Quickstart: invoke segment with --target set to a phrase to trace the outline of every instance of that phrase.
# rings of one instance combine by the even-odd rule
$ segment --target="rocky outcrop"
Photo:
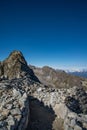
[[[85,103],[85,105],[81,102],[79,101],[81,97],[84,101],[86,100],[84,99],[87,99],[86,95],[85,93],[85,98],[83,99],[84,95],[84,90],[82,88],[74,87],[70,89],[56,89],[40,87],[38,89],[38,86],[34,92],[33,91],[33,96],[37,98],[37,99],[41,101],[39,102],[44,102],[45,106],[49,106],[49,107],[51,106],[55,112],[55,115],[56,113],[58,120],[63,119],[64,123],[64,130],[87,130],[87,117],[86,113],[83,112],[81,108],[85,107],[84,108],[84,110],[87,110],[86,108],[87,104]],[[77,91],[82,92],[83,94],[79,99],[79,94],[76,95]],[[76,97],[75,98],[73,97],[74,93]]]
[[[27,94],[22,88],[23,82],[17,81],[18,80],[12,81],[13,80],[8,81],[10,80],[5,81],[7,80],[0,82],[0,130],[25,130],[28,124],[28,120],[30,115],[29,114],[29,102]],[[21,89],[19,87],[20,85]]]
[[[25,86],[26,86],[28,90],[28,87],[31,83],[32,84],[33,81],[37,83],[39,83],[39,82],[38,78],[34,75],[33,71],[27,66],[27,63],[21,52],[17,51],[13,51],[9,56],[7,59],[2,62],[0,62],[0,129],[3,130],[25,130],[27,126],[29,118],[29,102],[27,90],[26,91]]]
[[[38,78],[35,76],[32,70],[32,69],[29,68],[25,59],[23,55],[20,51],[13,51],[9,56],[7,59],[2,62],[0,62],[0,75],[1,79],[8,79],[19,78],[23,78],[21,77],[28,75],[26,76],[30,76],[28,77],[33,79],[31,80],[34,80],[38,82],[39,82]]]
[[[31,68],[28,67],[26,62],[21,52],[17,51],[15,51],[10,54],[8,58],[2,62],[0,62],[0,130],[24,130],[28,127],[27,126],[31,125],[30,122],[32,115],[30,115],[30,102],[32,101],[37,104],[35,106],[39,105],[39,110],[37,114],[39,114],[40,109],[42,109],[43,104],[44,104],[46,115],[48,111],[50,114],[49,118],[46,116],[47,120],[46,125],[49,120],[51,124],[50,125],[46,127],[44,123],[45,128],[41,124],[41,120],[37,119],[37,115],[35,121],[33,121],[32,126],[30,130],[48,130],[54,129],[55,130],[87,130],[87,94],[80,85],[81,79],[77,78],[72,79],[72,82],[75,81],[74,83],[78,82],[79,85],[77,86],[72,85],[72,87],[68,84],[68,88],[66,84],[65,85],[61,87],[60,82],[62,85],[62,81],[65,81],[66,73],[64,72],[58,72],[58,74],[53,70],[51,70],[46,67],[40,70],[40,73],[42,76],[45,70],[44,78],[45,76],[44,81],[47,77],[47,79],[51,84],[50,80],[51,78],[52,82],[57,80],[56,76],[63,74],[60,81],[60,79],[58,79],[60,87],[58,86],[59,87],[51,86],[54,84],[49,85],[40,83],[38,79],[34,74]],[[54,122],[57,124],[61,124],[61,126],[57,125],[57,128],[53,127],[53,120],[57,120]],[[49,78],[49,73],[53,75]],[[72,76],[71,78],[70,76],[70,82],[71,80]],[[52,120],[50,118],[54,119]],[[68,78],[67,81],[68,82]]]

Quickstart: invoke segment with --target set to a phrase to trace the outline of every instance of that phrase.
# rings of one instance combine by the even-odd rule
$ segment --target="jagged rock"
[[[20,78],[27,75],[28,76],[34,80],[38,82],[39,82],[38,78],[35,76],[32,70],[32,69],[29,68],[25,59],[23,55],[20,51],[13,51],[9,56],[9,57],[2,62],[0,62],[0,74],[1,80],[9,78],[8,79]]]
[[[20,84],[19,86],[15,86],[15,89],[14,87],[14,83],[12,82],[13,80],[11,82],[8,80],[5,81],[5,80],[0,83],[0,89],[1,93],[0,98],[0,124],[1,124],[0,126],[2,130],[4,130],[6,128],[8,130],[15,130],[15,129],[17,130],[17,127],[22,124],[22,118],[26,118],[28,121],[29,113],[29,104],[28,97],[25,91],[24,89],[23,91],[23,87],[22,85],[24,84],[21,85],[21,80],[19,80],[15,79],[15,83],[19,82],[18,83]],[[9,88],[8,90],[7,87],[4,87],[4,90],[3,87],[4,86],[8,85],[7,84],[12,87]],[[28,123],[29,122],[25,120],[24,124]],[[22,100],[22,103],[20,107],[20,104],[20,100]],[[24,115],[23,113],[26,113],[27,110],[27,114]],[[19,89],[18,87],[20,86],[21,88]],[[27,85],[26,87],[28,87]],[[23,130],[22,128],[21,130]],[[25,125],[24,126],[25,128]]]
[[[67,82],[64,86],[66,85],[64,88],[61,82],[61,80],[57,78],[59,77],[53,78],[53,76],[60,76],[62,73],[65,77],[61,77],[63,81],[63,83],[68,81],[68,80],[66,80],[65,81],[66,73],[64,72],[59,72],[59,75],[58,75],[56,71],[55,71],[50,68],[44,67],[42,72],[42,70],[40,70],[40,74],[44,75],[43,74],[43,70],[44,72],[45,70],[45,80],[47,77],[47,80],[51,83],[49,79],[53,80],[51,81],[55,83],[57,79],[60,82],[56,82],[60,85],[62,85],[62,87],[58,88],[58,87],[53,88],[49,84],[48,88],[46,85],[40,83],[38,79],[34,74],[32,70],[28,67],[26,62],[21,52],[17,51],[15,51],[10,54],[8,58],[2,62],[0,62],[0,78],[1,76],[0,83],[0,129],[3,130],[25,130],[30,122],[29,118],[31,117],[29,108],[31,107],[29,103],[29,101],[33,101],[37,106],[38,104],[40,109],[44,104],[45,110],[46,111],[47,109],[49,113],[52,114],[51,118],[55,119],[54,112],[56,115],[56,121],[59,121],[59,124],[62,124],[61,130],[63,129],[63,122],[64,124],[64,130],[80,130],[87,129],[87,117],[86,113],[87,107],[87,103],[86,98],[87,100],[87,95],[85,91],[81,88],[70,86],[67,87]],[[40,120],[36,119],[32,124],[33,130],[37,129],[40,130],[42,129]],[[46,128],[50,130],[51,128],[52,130],[51,126],[47,126]],[[78,77],[75,81],[76,84],[78,80],[80,84]],[[72,76],[69,80],[69,83],[70,82],[72,78]],[[49,76],[49,71],[52,76]],[[73,79],[72,83],[75,80]],[[39,114],[39,113],[40,112],[36,113]],[[47,119],[50,120],[50,118]],[[56,130],[60,128],[55,129]]]

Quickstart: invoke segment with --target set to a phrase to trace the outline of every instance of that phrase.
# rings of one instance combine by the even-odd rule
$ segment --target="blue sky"
[[[18,50],[22,51],[28,63],[31,64],[38,66],[42,66],[47,65],[57,68],[71,69],[73,68],[77,69],[82,68],[87,68],[87,15],[87,4],[86,0],[34,0],[4,0],[0,2],[0,55],[0,60],[2,60],[13,50]]]

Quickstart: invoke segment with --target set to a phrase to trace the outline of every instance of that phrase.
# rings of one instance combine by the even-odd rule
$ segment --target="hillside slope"
[[[29,66],[32,70],[33,68],[33,70],[35,74],[42,83],[47,86],[61,88],[66,87],[67,88],[75,86],[82,86],[82,81],[86,80],[83,78],[82,78],[68,74],[64,71],[59,71],[47,66],[45,66],[42,68],[38,68],[33,66]]]

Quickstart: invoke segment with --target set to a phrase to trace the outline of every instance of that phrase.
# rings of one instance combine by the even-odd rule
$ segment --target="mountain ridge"
[[[80,78],[75,76],[72,76],[63,71],[57,71],[50,67],[46,66],[42,68],[37,68],[33,66],[28,66],[26,61],[21,52],[17,51],[10,53],[9,57],[2,62],[0,62],[0,115],[0,129],[3,130],[27,130],[37,130],[54,130],[70,130],[68,129],[77,130],[87,130],[87,99],[87,94],[85,90],[83,88],[83,84],[79,84],[84,80],[87,88],[87,82],[84,78]],[[54,84],[56,80],[57,84]],[[73,86],[76,85],[78,86]]]
[[[68,72],[67,73],[72,75],[81,77],[86,78],[87,78],[87,70],[83,71],[85,70],[81,71]]]
[[[82,86],[81,81],[82,79],[84,82],[84,78],[81,78],[77,76],[72,76],[74,75],[69,74],[62,70],[58,70],[51,68],[53,67],[45,66],[41,68],[29,65],[30,68],[33,69],[33,70],[35,74],[41,82],[47,86],[57,87],[61,88],[62,87],[78,86],[76,85],[81,86]]]

